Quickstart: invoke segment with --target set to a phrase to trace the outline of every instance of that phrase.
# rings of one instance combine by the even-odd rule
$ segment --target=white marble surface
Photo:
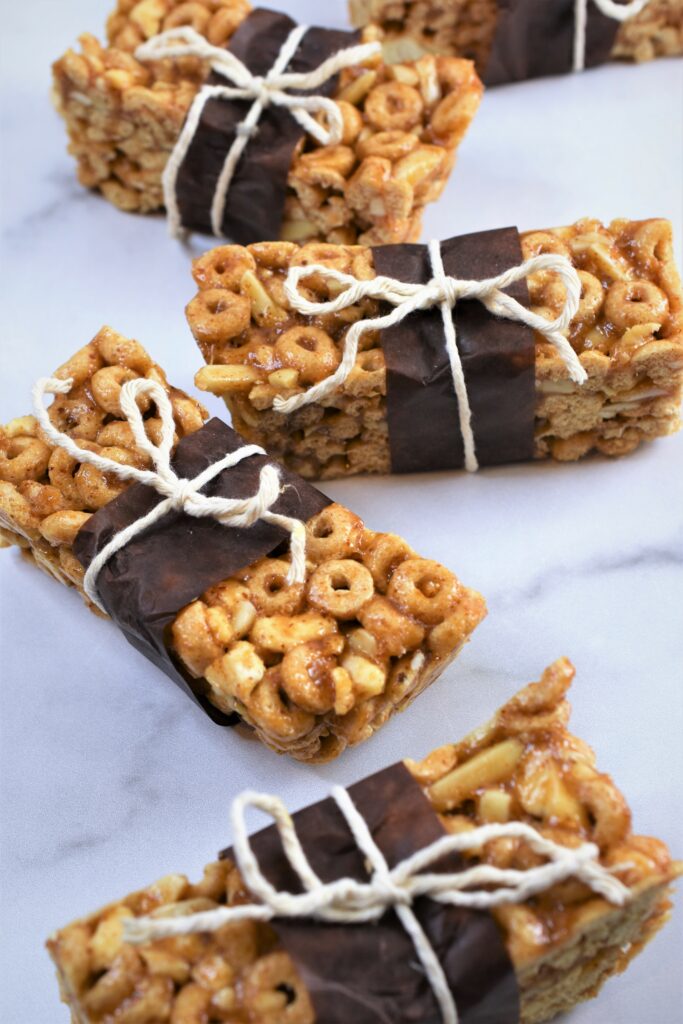
[[[245,784],[277,791],[295,807],[322,796],[332,781],[349,782],[406,754],[418,755],[467,731],[559,654],[568,653],[577,665],[574,724],[628,795],[639,831],[660,835],[683,855],[681,798],[683,703],[682,572],[683,440],[682,436],[655,444],[622,461],[593,460],[579,465],[532,465],[482,473],[348,481],[327,488],[377,527],[400,532],[423,553],[441,559],[488,596],[491,614],[461,658],[411,711],[392,722],[374,741],[330,767],[313,769],[290,763],[211,724],[107,624],[92,617],[76,598],[4,551],[1,557],[2,886],[5,927],[0,1019],[10,1024],[66,1022],[43,943],[51,929],[172,869],[195,874],[228,841],[227,812],[230,799]],[[199,361],[181,312],[192,291],[185,252],[166,238],[162,220],[125,216],[76,184],[60,124],[48,105],[49,64],[82,30],[100,31],[109,0],[34,0],[5,9],[2,93],[3,193],[3,283],[0,416],[3,420],[28,410],[30,384],[90,338],[105,321],[142,339],[180,385],[189,386]],[[523,229],[567,222],[579,216],[670,216],[681,234],[682,63],[663,62],[638,69],[616,68],[490,92],[462,152],[444,201],[427,216],[426,230],[446,235],[515,222]],[[672,922],[624,976],[571,1016],[573,1024],[675,1024],[682,1019],[680,952],[683,935],[683,905]],[[295,15],[312,18],[316,5],[299,0],[286,5]],[[343,24],[343,4],[324,3],[328,23]]]

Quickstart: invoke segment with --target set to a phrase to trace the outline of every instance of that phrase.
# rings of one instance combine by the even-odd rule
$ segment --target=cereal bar
[[[501,11],[499,0],[448,0],[447,4],[440,0],[348,0],[352,23],[357,26],[375,25],[382,30],[386,52],[400,58],[426,53],[449,54],[473,59],[480,75],[485,75]],[[679,0],[651,0],[641,12],[618,25],[609,59],[641,62],[664,56],[675,56],[683,53],[683,16]]]
[[[300,242],[319,238],[340,244],[401,242],[418,238],[424,206],[439,197],[454,163],[456,150],[478,106],[483,89],[471,62],[457,58],[425,56],[422,60],[388,66],[378,57],[364,66],[342,70],[335,93],[345,123],[341,145],[319,146],[309,135],[298,145],[289,171],[281,238]],[[87,187],[99,189],[106,198],[125,211],[148,212],[163,208],[162,174],[194,98],[208,71],[195,57],[142,63],[133,55],[140,44],[166,30],[189,24],[215,46],[225,46],[251,9],[246,0],[139,0],[120,0],[107,25],[107,45],[102,45],[91,35],[81,36],[81,53],[70,50],[54,64],[54,101],[68,128],[70,153],[77,159],[79,180]]]
[[[327,377],[339,366],[345,334],[353,321],[379,315],[379,304],[370,299],[338,312],[312,318],[292,310],[282,284],[289,268],[317,262],[364,280],[375,277],[372,248],[279,242],[246,247],[226,246],[214,249],[195,261],[194,274],[199,290],[186,309],[189,325],[207,364],[195,377],[198,388],[224,397],[238,432],[261,444],[304,477],[322,479],[362,473],[382,473],[391,470],[385,355],[378,330],[364,333],[353,370],[344,383],[321,402],[305,406],[287,415],[273,409],[275,397],[296,395]],[[665,220],[616,220],[607,226],[586,217],[572,226],[520,234],[523,259],[546,253],[567,257],[581,278],[582,298],[567,335],[589,379],[581,385],[573,382],[555,348],[540,335],[535,336],[535,419],[530,447],[535,457],[574,460],[594,450],[612,456],[631,452],[642,441],[669,434],[678,429],[683,373],[683,319],[681,286],[673,259],[671,225]],[[566,292],[554,271],[541,271],[527,278],[532,309],[550,321],[560,313]],[[325,301],[333,296],[336,284],[317,275],[304,278],[307,295]]]
[[[174,659],[197,692],[219,712],[240,717],[269,747],[305,761],[329,761],[348,746],[366,740],[396,711],[410,703],[450,662],[486,613],[483,599],[440,564],[420,557],[398,535],[369,531],[360,518],[341,505],[329,504],[307,521],[306,583],[287,584],[290,554],[275,552],[212,586],[177,611],[167,638]],[[72,550],[79,531],[91,517],[125,490],[125,484],[47,444],[33,416],[17,418],[0,430],[0,540],[20,547],[35,563],[62,582],[83,591],[84,569]],[[167,385],[162,371],[136,341],[127,340],[108,327],[57,371],[58,378],[75,380],[71,393],[57,398],[48,410],[52,423],[88,448],[123,463],[147,467],[146,457],[137,447],[129,424],[121,418],[120,396],[123,383],[140,376],[157,380],[169,389],[178,439],[201,429],[207,414],[197,402]],[[148,403],[145,413],[146,430],[155,443],[160,428],[156,408]]]
[[[492,910],[513,967],[519,994],[521,1024],[539,1024],[596,995],[607,978],[622,971],[669,917],[669,887],[683,869],[658,839],[633,835],[629,807],[609,776],[598,771],[592,749],[568,732],[569,705],[565,697],[574,673],[570,662],[561,658],[497,712],[490,722],[458,743],[438,749],[421,762],[405,761],[448,833],[460,833],[490,822],[525,822],[562,846],[575,847],[588,840],[598,845],[600,862],[628,887],[630,899],[621,907],[614,907],[578,881],[565,881],[524,902]],[[248,1021],[314,1024],[316,1016],[311,998],[292,960],[268,924],[246,921],[224,925],[219,931],[158,940],[134,947],[121,941],[124,920],[150,914],[161,918],[251,901],[233,861],[225,859],[208,865],[199,884],[177,873],[71,924],[52,936],[47,945],[57,968],[63,998],[76,1024],[110,1021]],[[464,866],[480,863],[522,871],[539,861],[523,839],[498,838],[469,855]]]

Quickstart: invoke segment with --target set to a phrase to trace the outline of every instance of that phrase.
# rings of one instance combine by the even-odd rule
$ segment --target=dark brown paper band
[[[313,921],[275,920],[272,925],[293,961],[311,997],[320,1024],[441,1024],[441,1016],[429,982],[417,963],[413,944],[393,910],[374,923],[362,925],[330,925]],[[413,908],[442,965],[458,1009],[460,1024],[518,1024],[519,998],[514,969],[494,920],[490,913],[445,906],[427,898],[417,900]],[[401,762],[350,787],[349,793],[391,867],[445,834],[427,798]],[[364,858],[334,800],[328,798],[293,815],[294,824],[312,868],[325,883],[344,877],[367,880]],[[250,839],[252,847],[266,878],[281,891],[300,892],[300,886],[286,859],[275,827],[269,827]],[[430,871],[457,871],[462,861],[448,856]],[[220,856],[233,857],[230,849]]]
[[[264,110],[255,133],[250,139],[238,164],[228,192],[222,228],[224,236],[241,245],[279,238],[287,189],[287,178],[297,144],[305,133],[287,110],[273,106]],[[178,173],[176,188],[182,224],[192,230],[212,234],[211,207],[218,179],[226,157],[235,139],[237,126],[244,120],[253,102],[213,99],[206,103],[196,133]],[[242,61],[253,74],[264,76],[271,70],[285,41],[297,24],[286,15],[258,8],[250,14],[235,32],[227,49]],[[357,43],[359,33],[317,28],[309,28],[287,70],[291,72],[311,72],[334,53]],[[336,78],[315,89],[317,95],[330,96],[334,93]],[[214,72],[209,76],[208,84],[230,85],[224,77]]]
[[[195,518],[180,512],[168,514],[148,531],[138,536],[110,559],[98,575],[98,591],[104,607],[132,645],[166,673],[181,689],[199,703],[215,722],[233,725],[235,718],[219,712],[202,693],[197,680],[192,679],[170,653],[167,635],[178,612],[207,589],[281,547],[287,550],[288,532],[261,520],[249,528],[225,527],[212,518]],[[150,511],[163,498],[154,489],[135,483],[114,500],[95,513],[78,533],[73,550],[85,569],[115,534]],[[178,476],[191,479],[226,455],[244,446],[244,440],[220,420],[214,418],[202,428],[179,442],[172,464]],[[329,504],[330,500],[296,475],[279,466],[284,489],[272,511],[306,521]],[[260,470],[273,461],[263,456],[252,456],[219,474],[205,489],[204,494],[229,498],[250,497],[258,491]]]
[[[566,73],[573,70],[573,54],[575,31],[575,0],[498,0],[498,18],[491,52],[483,79],[485,84],[489,86]],[[619,27],[618,21],[602,14],[593,1],[588,0],[586,31],[585,68],[597,66],[608,61]]]
[[[441,312],[436,309],[409,315],[404,321],[380,334],[387,370],[387,414],[392,470],[399,473],[455,469],[463,466],[464,452],[451,367],[446,349]],[[535,348],[533,331],[522,324],[492,316],[479,301],[460,301],[455,308],[456,335],[470,403],[477,458],[481,466],[530,460],[533,456],[535,384],[534,368]],[[509,228],[456,237],[440,244],[445,274],[459,278],[480,280],[497,275],[524,262],[517,229]],[[426,283],[433,275],[426,245],[396,245],[376,247],[373,251],[376,273],[407,281]],[[528,304],[526,283],[520,280],[507,291],[522,304]]]

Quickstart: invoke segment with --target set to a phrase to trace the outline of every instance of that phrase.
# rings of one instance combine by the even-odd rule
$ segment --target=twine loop
[[[175,433],[175,424],[171,402],[164,388],[156,381],[140,378],[125,382],[121,388],[120,403],[123,414],[131,428],[137,446],[151,461],[153,469],[142,469],[124,464],[80,446],[77,440],[60,431],[52,424],[44,403],[44,395],[69,394],[74,379],[42,378],[33,387],[34,411],[45,437],[80,463],[87,463],[104,473],[112,474],[122,480],[141,483],[156,490],[164,499],[150,511],[115,534],[93,559],[84,576],[84,589],[88,597],[100,610],[106,611],[96,590],[99,573],[112,556],[170,512],[179,511],[196,518],[211,517],[226,527],[249,528],[260,519],[290,532],[291,562],[287,580],[290,584],[304,582],[306,574],[306,531],[302,520],[271,512],[282,490],[279,470],[269,463],[260,470],[257,494],[246,498],[227,498],[202,494],[202,489],[220,473],[255,455],[265,455],[265,450],[256,445],[245,445],[210,465],[193,479],[178,477],[171,464]],[[152,400],[161,421],[160,441],[156,444],[148,437],[139,404],[140,399]]]

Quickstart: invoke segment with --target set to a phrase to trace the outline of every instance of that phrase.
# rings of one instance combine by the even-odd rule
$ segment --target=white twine
[[[97,591],[98,574],[109,559],[142,532],[152,526],[168,513],[175,510],[197,518],[212,517],[228,528],[250,527],[260,519],[286,530],[291,534],[291,562],[287,580],[289,584],[304,582],[306,574],[306,531],[302,521],[269,511],[282,492],[279,470],[269,463],[260,470],[258,493],[248,498],[209,497],[201,493],[202,488],[219,474],[251,456],[267,454],[259,445],[245,445],[214,463],[193,479],[179,478],[171,466],[175,427],[172,406],[165,390],[156,381],[139,378],[123,383],[120,396],[121,409],[131,428],[138,448],[150,458],[154,470],[145,470],[122,464],[80,446],[75,439],[60,431],[52,424],[43,401],[45,394],[67,394],[72,388],[73,379],[41,378],[32,390],[34,412],[46,437],[80,463],[87,463],[102,471],[127,481],[135,481],[151,487],[164,497],[151,511],[115,534],[93,559],[84,577],[84,589],[88,597],[100,610],[105,611]],[[138,402],[143,397],[153,400],[161,421],[161,438],[158,446],[148,438]]]
[[[413,901],[424,896],[443,904],[486,910],[505,904],[524,902],[557,884],[575,877],[614,905],[623,905],[630,897],[629,889],[599,862],[599,848],[591,842],[570,849],[544,837],[534,828],[522,822],[483,825],[464,833],[443,836],[391,868],[372,837],[367,824],[345,789],[336,785],[331,792],[357,846],[371,867],[369,881],[361,882],[349,877],[323,884],[310,865],[285,805],[275,796],[246,791],[232,802],[233,847],[236,863],[248,890],[258,903],[220,908],[173,918],[150,917],[124,919],[123,941],[136,945],[176,936],[215,931],[234,921],[308,918],[335,924],[357,924],[379,920],[389,909],[393,909],[410,937],[438,1003],[444,1024],[458,1024],[458,1012],[440,962],[413,910]],[[260,810],[273,817],[286,857],[305,891],[298,894],[277,890],[264,875],[251,847],[244,813],[249,807]],[[447,854],[472,850],[500,838],[523,839],[535,853],[547,858],[547,863],[522,870],[480,864],[451,874],[422,872]]]
[[[439,241],[431,240],[429,249],[433,278],[425,284],[405,282],[385,276],[359,281],[353,276],[319,263],[290,267],[284,288],[291,307],[301,313],[314,316],[339,312],[370,297],[393,305],[393,310],[386,315],[357,321],[346,333],[341,362],[333,374],[304,391],[286,399],[276,395],[273,405],[278,412],[289,414],[308,404],[323,400],[344,384],[353,369],[362,335],[369,330],[382,330],[398,324],[415,311],[439,307],[442,315],[446,349],[448,353],[459,410],[459,418],[465,453],[465,466],[468,471],[476,471],[478,467],[471,421],[471,413],[452,311],[461,299],[477,299],[494,315],[526,325],[540,333],[555,347],[565,364],[572,380],[583,384],[587,375],[571,345],[564,335],[578,309],[581,295],[581,280],[567,257],[551,254],[538,255],[494,277],[483,280],[462,280],[445,275]],[[552,322],[525,307],[503,290],[515,282],[539,271],[554,271],[559,275],[566,289],[565,304],[559,316]],[[300,282],[315,273],[344,287],[335,297],[327,301],[311,301],[299,292]]]
[[[254,75],[239,58],[226,49],[213,46],[190,26],[171,29],[153,37],[137,48],[135,56],[142,61],[193,56],[208,62],[212,70],[232,85],[204,85],[193,101],[181,132],[162,175],[163,192],[170,234],[174,237],[182,237],[183,230],[176,189],[178,173],[196,133],[206,103],[212,99],[253,101],[246,118],[237,126],[236,135],[223,164],[216,186],[211,207],[212,232],[220,238],[228,192],[238,163],[249,141],[258,130],[258,124],[265,109],[270,105],[285,108],[303,129],[323,146],[339,144],[343,134],[343,116],[335,100],[319,95],[290,95],[289,90],[311,91],[318,88],[343,69],[363,62],[381,52],[381,44],[377,42],[354,46],[337,52],[310,72],[285,72],[309,27],[297,26],[287,37],[271,70],[264,76]],[[325,113],[327,124],[326,128],[310,115]]]
[[[574,25],[573,68],[575,72],[584,70],[585,64],[588,0],[575,0]],[[647,6],[650,0],[632,0],[628,3],[618,3],[613,0],[592,0],[603,15],[619,22],[624,22],[637,15]]]

